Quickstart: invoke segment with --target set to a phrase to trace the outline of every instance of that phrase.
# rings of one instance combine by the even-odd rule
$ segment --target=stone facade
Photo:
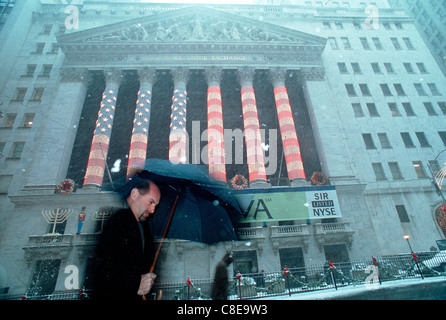
[[[236,253],[236,268],[246,268],[242,271],[280,270],[289,262],[299,266],[322,264],[328,259],[343,261],[408,252],[403,234],[410,234],[414,251],[430,251],[445,235],[436,220],[435,211],[443,201],[431,184],[430,168],[439,170],[445,159],[438,155],[446,146],[445,108],[446,80],[413,24],[403,11],[390,8],[386,1],[356,6],[352,0],[324,6],[316,0],[290,5],[213,5],[196,7],[185,5],[92,1],[81,1],[68,6],[60,1],[34,1],[16,6],[0,32],[0,37],[7,40],[0,52],[2,61],[9,61],[0,72],[2,124],[0,142],[2,146],[0,164],[2,222],[0,226],[0,286],[9,295],[34,294],[66,289],[67,267],[74,266],[79,270],[80,288],[84,283],[97,234],[111,209],[123,206],[123,202],[103,185],[83,184],[96,121],[102,93],[110,84],[106,78],[108,73],[118,74],[114,91],[139,90],[140,82],[130,85],[146,67],[156,73],[156,81],[144,82],[154,93],[174,87],[174,70],[181,68],[191,71],[187,91],[200,93],[199,83],[221,85],[222,95],[227,81],[237,82],[238,103],[226,106],[222,97],[223,129],[243,128],[249,121],[239,121],[243,113],[239,87],[285,88],[288,92],[301,154],[305,172],[306,178],[291,179],[289,157],[265,178],[259,168],[273,158],[265,152],[263,163],[244,163],[243,172],[250,177],[249,188],[295,187],[311,189],[310,177],[314,171],[321,171],[336,190],[342,214],[342,218],[258,223],[241,226],[238,241],[207,245],[181,240],[166,240],[160,259],[159,282],[211,277],[216,264],[228,249]],[[43,213],[58,209],[70,209],[60,232],[52,233],[53,222],[45,220]],[[270,124],[269,112],[275,111],[274,96],[270,95],[269,111],[264,109],[256,91],[259,126]],[[77,189],[69,194],[57,194],[54,189],[66,178],[75,178]],[[112,136],[108,145],[108,167],[131,153],[114,154],[117,139]],[[35,275],[44,269],[55,276],[48,288],[40,288]],[[194,98],[189,94],[187,129],[194,120]],[[168,122],[160,151],[168,159]],[[150,126],[154,125],[161,108],[152,102]],[[122,127],[119,114],[119,92],[113,131]],[[229,183],[235,168],[226,164],[225,180]],[[78,235],[78,215],[86,211],[86,219]],[[401,133],[408,133],[415,145],[405,145]],[[102,179],[108,180],[108,168],[103,167]],[[149,134],[147,151],[150,158],[152,140]],[[132,125],[123,128],[130,140]],[[224,75],[215,78],[215,67]],[[276,74],[283,74],[282,80],[273,79]],[[195,159],[192,146],[189,162]],[[392,26],[391,31],[383,27],[384,23]],[[409,102],[415,115],[409,114]],[[279,130],[276,139],[284,139]]]

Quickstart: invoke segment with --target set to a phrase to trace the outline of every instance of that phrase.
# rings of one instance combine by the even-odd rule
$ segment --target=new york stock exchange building
[[[137,1],[36,1],[16,2],[0,31],[2,45],[1,106],[2,113],[0,174],[2,218],[0,226],[0,286],[5,296],[38,295],[67,290],[66,276],[78,271],[79,287],[88,289],[88,274],[95,244],[103,226],[114,210],[125,205],[114,189],[114,183],[151,158],[204,166],[212,178],[228,186],[236,198],[250,200],[236,229],[237,240],[209,244],[181,239],[165,239],[160,256],[157,282],[166,283],[213,277],[216,264],[228,250],[233,252],[234,262],[229,268],[230,274],[280,271],[286,268],[322,265],[327,261],[344,262],[409,252],[403,236],[409,234],[415,252],[437,250],[437,241],[445,238],[442,199],[430,182],[445,160],[437,156],[446,146],[445,79],[407,14],[391,7],[384,1],[374,1],[373,8],[379,9],[379,21],[364,10],[371,4],[352,1],[324,4],[317,1],[298,1],[292,4],[216,5],[156,4]],[[425,69],[407,73],[408,66]]]

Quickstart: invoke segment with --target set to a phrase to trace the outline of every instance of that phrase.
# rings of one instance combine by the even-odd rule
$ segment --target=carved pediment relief
[[[187,7],[177,10],[153,15],[105,26],[63,35],[58,38],[58,42],[65,43],[81,42],[85,43],[118,42],[138,42],[143,43],[152,42],[203,42],[258,43],[284,43],[296,45],[325,45],[325,39],[323,38],[272,24],[239,16],[235,14],[219,11],[205,7]]]
[[[180,19],[172,19],[151,23],[142,24],[138,22],[121,30],[109,33],[99,35],[88,38],[87,41],[165,41],[169,42],[188,41],[215,41],[224,42],[229,41],[233,42],[268,41],[274,41],[291,42],[303,44],[305,42],[295,37],[268,30],[264,28],[243,23],[234,22],[225,20],[217,21],[212,17],[195,15],[193,16],[184,16]]]

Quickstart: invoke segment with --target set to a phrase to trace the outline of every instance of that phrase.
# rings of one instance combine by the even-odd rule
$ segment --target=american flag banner
[[[88,163],[83,185],[92,185],[101,186],[102,184],[105,167],[112,128],[113,123],[119,84],[113,82],[112,84],[108,85],[103,93],[95,129],[90,151]]]
[[[222,181],[226,182],[225,156],[224,139],[224,132],[222,110],[221,90],[219,86],[212,86],[208,88],[207,95],[208,135],[208,153],[209,175],[216,180]]]
[[[282,86],[276,86],[274,89],[274,93],[282,141],[289,181],[297,178],[301,178],[305,179],[305,174],[298,140],[289,100],[286,87]]]
[[[173,162],[180,163],[186,163],[187,159],[187,141],[186,120],[187,98],[187,93],[185,87],[176,87],[172,98],[171,115],[170,131],[169,142],[169,160]]]
[[[245,86],[241,88],[241,96],[245,136],[246,149],[249,174],[249,181],[260,180],[267,180],[264,160],[263,149],[261,145],[261,136],[254,90],[253,86]]]
[[[149,128],[151,107],[152,85],[146,85],[146,86],[142,86],[138,92],[138,98],[136,102],[135,114],[130,145],[127,174],[127,178],[133,175],[138,169],[142,169],[144,166],[146,158]]]

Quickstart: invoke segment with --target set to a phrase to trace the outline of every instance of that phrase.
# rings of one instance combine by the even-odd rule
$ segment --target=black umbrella
[[[207,173],[205,168],[199,165],[185,164],[177,164],[166,160],[154,159],[147,159],[144,169],[129,179],[125,185],[119,190],[121,194],[127,195],[139,179],[149,179],[157,184],[161,192],[161,200],[155,214],[149,221],[154,238],[162,238],[181,239],[210,244],[222,241],[233,241],[237,240],[235,229],[238,221],[242,216],[242,211],[226,184],[210,178]]]

